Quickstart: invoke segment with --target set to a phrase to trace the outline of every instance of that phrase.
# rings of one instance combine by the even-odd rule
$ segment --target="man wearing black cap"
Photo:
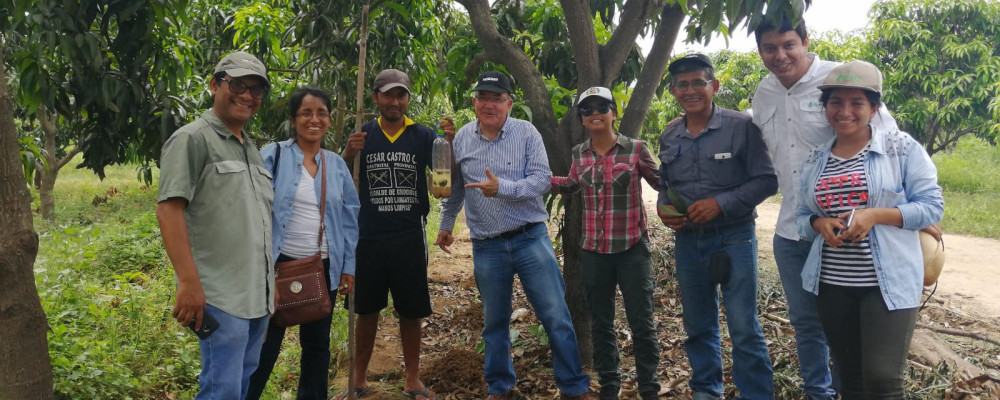
[[[673,61],[668,68],[671,78],[670,92],[685,111],[682,122],[668,127],[660,136],[660,187],[670,189],[660,191],[658,213],[665,225],[675,230],[675,260],[684,316],[683,321],[687,337],[685,347],[693,371],[689,383],[695,400],[721,399],[723,391],[723,371],[720,351],[718,294],[721,289],[733,350],[733,379],[742,399],[773,399],[773,372],[757,314],[757,259],[755,230],[756,206],[777,191],[777,181],[759,129],[742,113],[717,107],[712,100],[719,88],[710,59],[703,54],[691,54]]]
[[[256,369],[269,315],[274,312],[274,276],[271,246],[271,211],[273,195],[270,176],[256,147],[242,129],[260,107],[270,87],[265,67],[254,55],[237,52],[224,57],[217,65],[209,86],[213,98],[213,107],[194,121],[178,129],[165,143],[162,150],[157,215],[163,242],[176,274],[177,292],[172,315],[183,325],[198,327],[202,366],[197,399],[243,399],[246,393],[250,375]],[[216,325],[202,321],[215,321]]]
[[[484,310],[485,376],[488,386],[488,400],[511,399],[516,378],[510,354],[511,343],[509,335],[513,278],[517,275],[538,318],[542,323],[550,340],[555,378],[563,399],[591,399],[588,376],[583,374],[577,341],[570,314],[564,298],[565,286],[544,221],[549,218],[541,196],[550,189],[551,173],[540,133],[529,122],[509,117],[508,113],[513,103],[508,77],[501,72],[486,72],[479,76],[473,100],[477,120],[462,126],[453,143],[455,164],[452,197],[444,199],[441,224],[436,244],[446,253],[453,240],[452,232],[458,212],[465,206],[467,224],[473,244],[474,273]]]
[[[349,161],[356,155],[361,158],[359,177],[359,193],[361,208],[359,218],[360,235],[356,251],[357,266],[356,270],[357,354],[353,378],[357,397],[368,393],[367,369],[374,347],[380,311],[388,305],[388,294],[392,295],[394,308],[398,314],[405,370],[404,393],[416,400],[428,400],[436,397],[419,380],[419,362],[422,319],[432,314],[427,277],[428,260],[424,226],[430,206],[425,172],[431,162],[432,145],[437,135],[431,128],[416,123],[406,116],[410,95],[410,81],[407,73],[394,69],[385,69],[376,76],[372,98],[379,110],[380,117],[363,125],[362,131],[352,134],[344,151],[344,158]],[[441,127],[449,141],[454,138],[454,129],[450,117],[444,117]],[[338,398],[346,397],[345,391]]]

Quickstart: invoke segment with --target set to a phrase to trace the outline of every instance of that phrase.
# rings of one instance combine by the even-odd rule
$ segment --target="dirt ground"
[[[481,350],[482,309],[472,274],[472,253],[467,231],[459,231],[450,255],[439,251],[431,251],[429,274],[434,314],[425,320],[421,372],[421,380],[443,399],[484,399],[486,385],[482,375],[483,357]],[[954,328],[987,334],[1000,329],[1000,265],[988,261],[1000,259],[1000,241],[946,234],[947,260],[931,309],[922,312],[921,323],[944,329]],[[520,399],[557,399],[559,394],[553,382],[552,368],[544,335],[536,330],[539,325],[525,299],[519,283],[515,282],[512,351],[518,378],[514,397]],[[657,305],[656,318],[660,330],[662,398],[683,398],[690,396],[686,383],[690,373],[683,351],[680,307],[670,268],[660,268],[654,277],[662,286],[653,297]],[[397,319],[388,311],[383,313],[378,339],[369,370],[369,380],[375,389],[366,399],[402,399],[402,358],[398,341]],[[795,362],[791,327],[780,316],[785,307],[779,295],[762,300],[762,308],[768,311],[762,320],[770,351],[778,363]],[[929,346],[939,346],[942,352],[954,348],[978,365],[995,368],[1000,361],[996,348],[981,343],[960,340],[949,345],[927,331],[915,338],[914,347],[926,340]],[[777,199],[770,199],[758,208],[759,257],[762,265],[774,265],[771,243],[779,206]],[[631,361],[630,334],[620,315],[619,341],[622,345],[623,398],[633,398],[635,369]],[[661,225],[655,218],[655,192],[646,187],[644,196],[652,225]],[[345,387],[346,365],[342,365],[333,384],[339,388]],[[981,367],[969,366],[976,373],[962,378],[991,379]],[[669,238],[654,232],[654,242],[670,242]],[[914,361],[915,368],[933,369]],[[950,383],[956,389],[967,383]],[[972,389],[960,393],[978,393]],[[591,387],[598,389],[594,378]]]
[[[944,235],[946,262],[934,296],[946,304],[978,317],[996,320],[1000,319],[1000,262],[1000,240],[974,237],[948,233],[945,225]],[[779,197],[773,197],[758,206],[757,233],[759,244],[758,255],[761,260],[773,260],[772,240],[780,206]],[[655,218],[656,192],[644,183],[644,200],[649,215]]]

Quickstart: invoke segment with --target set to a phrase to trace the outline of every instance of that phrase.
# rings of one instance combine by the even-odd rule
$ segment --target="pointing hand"
[[[485,172],[487,180],[479,182],[466,184],[464,188],[479,188],[482,192],[485,197],[492,197],[496,196],[498,191],[499,185],[499,179],[490,172],[489,168],[485,168]]]

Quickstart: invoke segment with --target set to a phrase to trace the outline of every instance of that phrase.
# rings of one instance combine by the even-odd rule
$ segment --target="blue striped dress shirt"
[[[520,227],[528,223],[547,221],[548,215],[541,196],[550,190],[551,172],[541,135],[535,127],[526,121],[508,117],[497,139],[491,142],[480,133],[478,121],[471,122],[459,129],[453,142],[454,159],[458,173],[452,185],[452,196],[442,201],[441,230],[452,232],[458,212],[466,205],[466,222],[472,239],[486,239]],[[486,181],[485,168],[500,180],[496,197],[485,197],[479,188],[464,189],[464,184]]]

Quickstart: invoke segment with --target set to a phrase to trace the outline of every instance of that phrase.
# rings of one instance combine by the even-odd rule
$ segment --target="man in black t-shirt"
[[[355,311],[358,315],[356,334],[357,354],[353,379],[358,394],[368,391],[367,372],[378,327],[379,312],[387,306],[387,296],[391,293],[395,310],[398,314],[405,368],[404,392],[411,398],[420,400],[436,398],[419,380],[419,360],[422,319],[432,314],[427,279],[427,251],[425,226],[429,205],[426,171],[431,162],[432,145],[436,135],[432,129],[414,122],[405,115],[410,97],[410,80],[404,72],[389,68],[376,75],[372,97],[379,110],[380,117],[363,125],[362,130],[351,135],[343,154],[345,161],[356,155],[361,158],[359,176],[359,194],[361,206],[359,219],[360,235],[356,253],[357,258]],[[450,142],[454,137],[454,127],[450,118],[445,117],[441,127]]]

